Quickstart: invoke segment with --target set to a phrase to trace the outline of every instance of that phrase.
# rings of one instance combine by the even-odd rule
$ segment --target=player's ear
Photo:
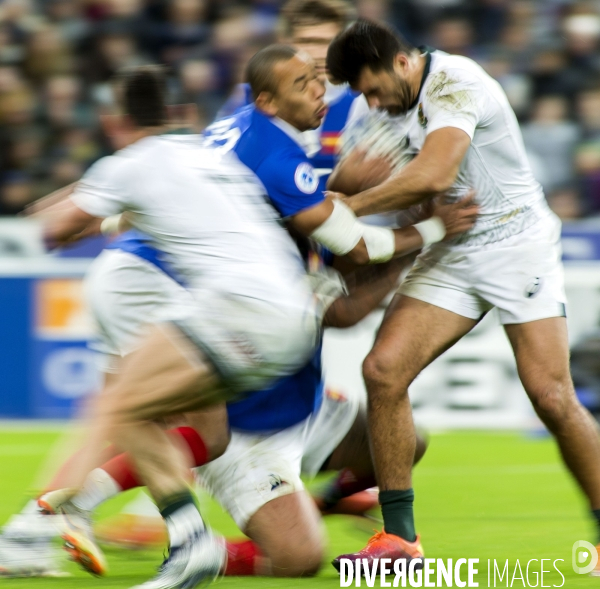
[[[259,93],[255,100],[255,104],[258,109],[266,114],[270,116],[276,116],[278,112],[278,108],[276,102],[275,97],[272,93],[267,91],[264,91]]]
[[[120,126],[119,123],[120,115],[114,114],[110,114],[105,112],[101,113],[99,117],[102,130],[107,137],[110,138],[117,134]]]
[[[402,73],[406,72],[406,70],[409,64],[409,59],[407,55],[403,53],[399,52],[394,58],[393,66],[395,73]]]

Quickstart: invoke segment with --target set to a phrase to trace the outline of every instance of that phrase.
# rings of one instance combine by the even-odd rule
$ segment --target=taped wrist
[[[355,247],[363,236],[363,227],[358,221],[353,211],[340,200],[333,200],[333,210],[329,217],[318,227],[313,232],[310,237],[323,245],[336,255],[345,255]]]
[[[423,246],[427,246],[431,244],[436,243],[444,239],[446,232],[446,228],[444,223],[440,217],[435,216],[422,222],[412,225],[420,234],[423,240]]]
[[[352,210],[340,200],[334,200],[333,205],[333,211],[326,221],[314,230],[310,237],[322,244],[336,255],[345,255],[349,252],[363,239],[371,262],[383,262],[392,258],[395,252],[395,237],[392,229],[367,225],[359,221]]]
[[[395,236],[394,231],[390,228],[366,225],[363,225],[363,237],[369,257],[371,263],[379,263],[387,261],[391,259],[395,252]]]
[[[121,214],[117,214],[106,218],[101,222],[100,229],[101,233],[106,236],[110,236],[119,232],[119,225],[121,218]]]

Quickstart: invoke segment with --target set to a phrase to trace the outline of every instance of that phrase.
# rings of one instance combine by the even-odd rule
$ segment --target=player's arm
[[[471,137],[463,130],[456,127],[443,127],[432,132],[427,136],[421,152],[397,174],[395,174],[378,186],[366,190],[346,199],[346,204],[359,216],[407,208],[450,189],[457,177],[461,163],[471,143]]]
[[[378,263],[387,261],[394,257],[405,255],[422,247],[454,236],[467,230],[474,224],[479,209],[473,203],[471,195],[462,201],[448,205],[439,205],[430,219],[409,227],[397,229],[367,225],[358,220],[353,211],[340,200],[327,199],[309,208],[299,211],[290,218],[291,225],[302,234],[313,239],[326,247],[337,256],[349,256],[357,264]]]
[[[80,181],[65,188],[55,202],[37,211],[34,208],[34,215],[40,218],[44,224],[44,235],[47,243],[51,248],[94,235],[101,233],[103,219],[119,214],[123,211],[121,191],[115,189],[116,184],[115,179],[121,170],[125,169],[125,164],[123,160],[114,156],[109,156],[99,160],[89,169]]]
[[[386,263],[373,266],[358,268],[349,275],[344,277],[348,288],[348,294],[341,296],[334,300],[328,308],[323,319],[323,325],[327,327],[346,328],[355,325],[371,312],[376,309],[397,283],[401,272],[408,262],[407,258],[392,260]]]

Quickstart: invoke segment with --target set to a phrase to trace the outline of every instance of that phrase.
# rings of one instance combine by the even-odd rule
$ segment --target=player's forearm
[[[351,327],[360,321],[379,306],[383,300],[397,284],[401,270],[406,264],[407,260],[393,260],[385,264],[360,268],[351,273],[346,279],[349,289],[349,294],[334,301],[325,314],[323,325],[340,328]]]
[[[92,216],[79,209],[72,200],[67,199],[47,209],[39,217],[44,221],[44,238],[48,246],[52,248],[84,238],[93,235],[99,234],[100,230],[101,219]]]
[[[404,228],[394,229],[395,247],[394,257],[400,257],[408,254],[422,248],[424,244],[424,241],[422,236],[414,226],[410,226]]]
[[[359,216],[405,209],[434,196],[446,188],[446,183],[439,182],[429,173],[420,166],[413,166],[414,162],[378,186],[364,191],[346,199],[346,204]]]

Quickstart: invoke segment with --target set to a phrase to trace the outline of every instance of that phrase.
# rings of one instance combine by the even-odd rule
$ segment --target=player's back
[[[143,139],[118,153],[97,163],[78,188],[79,198],[93,198],[95,192],[103,194],[103,202],[95,213],[101,216],[127,210],[134,226],[148,235],[155,246],[166,254],[171,264],[191,288],[212,288],[241,295],[277,302],[284,297],[302,297],[304,279],[302,265],[297,251],[286,232],[277,225],[275,213],[264,199],[262,188],[251,173],[232,156],[201,147],[198,136],[155,136]],[[93,214],[88,203],[84,208]]]

